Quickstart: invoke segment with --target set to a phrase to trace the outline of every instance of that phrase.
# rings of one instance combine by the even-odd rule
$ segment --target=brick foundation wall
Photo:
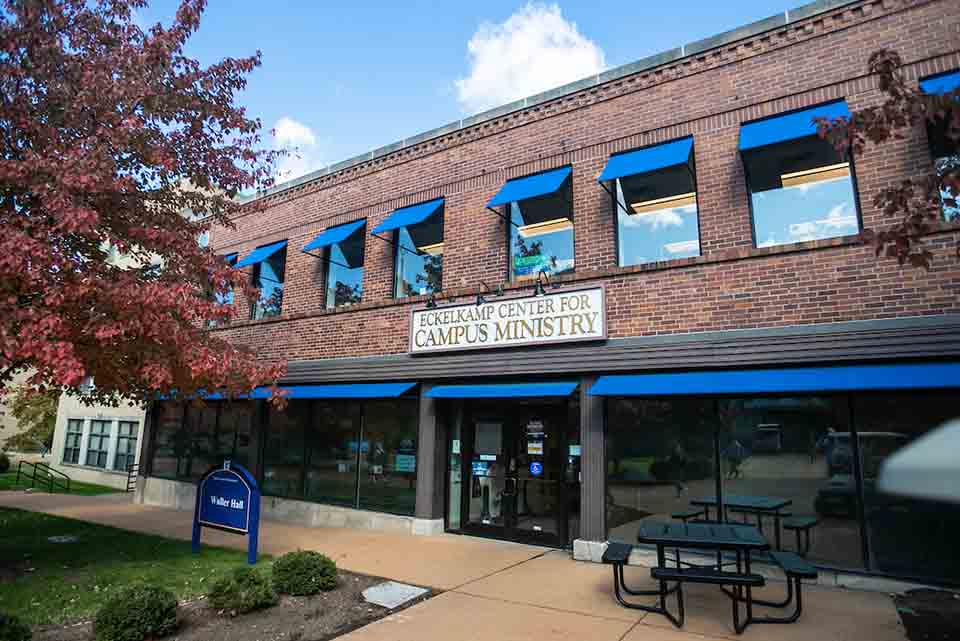
[[[366,238],[363,303],[347,309],[324,310],[324,264],[299,250],[325,227],[367,217],[368,232],[396,208],[440,196],[445,198],[444,298],[462,298],[476,292],[482,280],[492,285],[505,281],[507,272],[506,225],[483,206],[508,178],[569,164],[573,167],[576,273],[563,281],[607,283],[609,336],[613,337],[789,325],[960,312],[960,263],[954,254],[959,232],[946,230],[928,239],[937,259],[929,272],[900,267],[893,261],[875,259],[871,249],[844,238],[765,249],[753,248],[747,190],[737,146],[740,122],[844,97],[852,110],[882,101],[873,79],[865,75],[869,54],[881,47],[895,48],[905,60],[910,79],[960,67],[960,5],[952,0],[916,1],[876,0],[850,5],[777,29],[438,137],[265,198],[266,211],[237,217],[235,230],[215,229],[210,242],[220,253],[249,251],[258,245],[289,239],[282,317],[258,322],[239,320],[218,333],[254,347],[266,359],[309,359],[393,354],[407,351],[409,312],[422,298],[392,300],[394,246],[370,236]],[[702,257],[627,268],[616,267],[615,216],[609,195],[595,182],[610,153],[685,136],[694,135]],[[887,223],[872,204],[877,190],[905,177],[930,170],[931,162],[923,129],[906,140],[887,143],[854,161],[864,227],[880,227]]]

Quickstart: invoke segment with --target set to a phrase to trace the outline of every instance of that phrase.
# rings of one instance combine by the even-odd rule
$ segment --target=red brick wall
[[[767,250],[753,249],[748,199],[737,143],[740,122],[844,97],[852,110],[883,100],[865,71],[868,55],[879,47],[896,48],[907,62],[911,79],[960,66],[960,4],[954,0],[916,1],[871,0],[675,62],[437,138],[267,198],[267,211],[237,217],[235,230],[215,229],[210,243],[220,252],[241,251],[280,239],[289,238],[283,317],[266,322],[241,321],[219,332],[255,347],[265,358],[307,359],[400,353],[407,350],[409,311],[422,299],[392,300],[393,245],[367,236],[363,304],[330,312],[323,309],[323,264],[298,250],[325,227],[366,217],[369,231],[396,207],[445,196],[444,296],[464,299],[484,281],[492,285],[506,280],[507,261],[504,223],[482,207],[507,178],[567,164],[573,165],[576,274],[566,280],[607,282],[609,335],[616,337],[960,312],[960,262],[952,255],[958,234],[944,233],[929,239],[938,256],[930,272],[899,268],[893,261],[875,259],[870,249],[840,239]],[[595,180],[610,153],[690,134],[694,135],[702,257],[642,267],[618,268],[611,201]],[[928,170],[931,162],[922,129],[909,139],[872,150],[855,162],[864,226],[881,227],[885,221],[871,203],[877,190],[903,177]]]

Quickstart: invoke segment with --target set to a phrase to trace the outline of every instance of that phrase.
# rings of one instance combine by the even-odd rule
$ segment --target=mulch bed
[[[894,600],[900,617],[906,629],[907,637],[910,641],[942,641],[960,639],[960,595],[942,590],[919,588],[895,596]]]
[[[235,617],[224,616],[208,607],[204,598],[179,606],[180,626],[178,632],[166,637],[165,641],[327,641],[399,610],[390,610],[364,602],[361,591],[386,580],[379,578],[339,571],[339,585],[335,590],[308,597],[283,596],[276,607]],[[88,621],[65,625],[39,626],[34,629],[33,641],[90,641],[94,639],[92,623]],[[433,594],[429,593],[403,607],[428,599]]]

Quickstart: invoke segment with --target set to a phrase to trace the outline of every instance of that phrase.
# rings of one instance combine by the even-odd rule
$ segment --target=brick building
[[[408,138],[257,195],[266,209],[239,215],[232,230],[214,229],[210,243],[260,283],[261,301],[238,301],[239,319],[213,331],[253,347],[267,360],[286,359],[291,403],[282,413],[259,401],[190,407],[165,402],[153,412],[141,500],[192,509],[192,480],[225,457],[245,462],[262,484],[265,516],[307,523],[402,529],[420,533],[459,532],[572,547],[577,558],[594,558],[606,538],[632,538],[641,520],[698,517],[719,494],[732,519],[760,520],[783,535],[782,546],[806,548],[794,533],[813,533],[808,556],[823,567],[940,581],[960,575],[942,532],[960,519],[955,508],[883,495],[874,484],[884,457],[949,417],[960,383],[960,266],[952,252],[960,237],[949,222],[926,240],[937,256],[930,271],[902,269],[857,242],[858,231],[887,223],[872,204],[876,191],[957,151],[923,130],[850,160],[816,137],[813,117],[838,116],[883,100],[866,66],[869,53],[886,46],[903,55],[907,77],[932,92],[960,86],[960,5],[949,0],[823,0]],[[759,510],[736,504],[741,497],[765,497],[774,508]]]

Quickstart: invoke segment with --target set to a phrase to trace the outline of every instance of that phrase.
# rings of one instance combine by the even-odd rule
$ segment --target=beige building
[[[7,440],[25,430],[26,426],[21,427],[13,414],[10,401],[14,392],[29,376],[30,371],[16,373],[8,386],[8,393],[0,399],[0,449],[7,449]]]
[[[73,480],[126,489],[128,468],[139,463],[140,443],[143,437],[145,411],[135,404],[125,404],[118,407],[87,406],[77,397],[64,394],[60,399],[51,455],[49,459],[52,466],[68,475]]]

